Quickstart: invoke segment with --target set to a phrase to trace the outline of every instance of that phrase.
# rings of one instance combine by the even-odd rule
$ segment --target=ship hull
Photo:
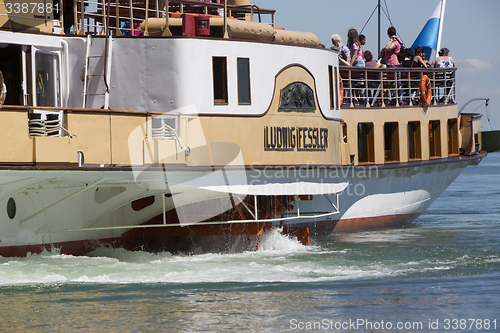
[[[2,189],[3,223],[0,229],[0,256],[21,256],[57,248],[61,253],[78,255],[90,252],[100,246],[121,247],[136,249],[189,251],[189,247],[182,245],[181,239],[191,238],[191,244],[210,242],[213,246],[204,246],[203,249],[235,249],[231,242],[240,244],[239,250],[254,250],[262,232],[272,227],[308,228],[310,235],[317,235],[404,226],[415,220],[456,178],[467,165],[477,164],[484,155],[480,154],[473,157],[445,159],[411,165],[388,167],[315,167],[298,170],[294,168],[268,168],[265,173],[260,169],[249,168],[241,170],[168,171],[169,182],[158,181],[166,172],[155,170],[135,178],[132,171],[17,170],[5,170],[1,171]],[[223,215],[242,200],[254,198],[254,194],[238,195],[208,190],[213,184],[219,184],[224,175],[238,185],[250,184],[255,185],[270,183],[287,185],[301,180],[313,184],[329,184],[348,183],[344,190],[336,193],[305,196],[295,196],[279,192],[277,196],[258,196],[261,204],[277,198],[287,198],[287,205],[277,204],[262,207],[256,220],[242,220],[245,216]],[[162,211],[175,212],[177,219],[173,225],[170,218],[164,220]],[[139,231],[150,236],[138,239],[131,237],[131,231]],[[151,243],[163,238],[162,246],[154,247]],[[205,207],[201,206],[202,215],[196,213],[196,206],[204,203]],[[288,207],[278,211],[277,206]],[[263,211],[274,212],[264,216]],[[330,204],[337,201],[338,206]]]

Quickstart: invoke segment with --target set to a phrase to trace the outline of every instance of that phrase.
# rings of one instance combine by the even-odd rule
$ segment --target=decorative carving
[[[314,94],[312,89],[305,83],[296,81],[289,84],[284,88],[281,91],[280,105],[278,111],[283,111],[314,112],[316,108],[314,98]]]

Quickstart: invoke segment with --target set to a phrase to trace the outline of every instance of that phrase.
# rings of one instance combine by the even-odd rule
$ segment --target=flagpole
[[[441,0],[441,9],[439,27],[438,38],[437,43],[437,47],[436,52],[439,52],[441,49],[441,42],[443,25],[444,21],[444,17],[446,2],[446,0]]]
[[[378,0],[378,54],[380,54],[381,38],[381,34],[380,11],[380,0]],[[378,55],[377,56],[378,58]]]

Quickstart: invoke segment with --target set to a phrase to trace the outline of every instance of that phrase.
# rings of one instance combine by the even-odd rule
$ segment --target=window
[[[458,128],[457,119],[452,118],[454,119],[448,119],[448,154],[451,155],[455,155],[459,153],[458,140]]]
[[[374,127],[373,123],[358,123],[358,159],[359,163],[375,163],[374,150]]]
[[[384,123],[385,155],[385,161],[387,162],[400,161],[399,154],[399,130],[397,122]]]
[[[57,55],[48,53],[36,52],[35,57],[35,65],[36,71],[35,75],[36,95],[36,100],[37,106],[44,106],[55,107],[59,106],[59,93],[60,95],[59,86],[59,60]]]
[[[227,74],[227,57],[213,57],[213,80],[214,102],[216,104],[228,104]]]
[[[333,67],[329,65],[328,68],[329,87],[330,101],[330,107],[331,109],[335,108],[334,97],[334,82],[333,71]]]
[[[249,59],[247,58],[237,58],[238,86],[238,104],[251,104],[250,80],[250,76]]]
[[[439,119],[434,121],[430,121],[429,124],[429,147],[430,157],[433,158],[437,157],[441,157],[441,142],[440,127],[440,123]]]
[[[421,136],[420,121],[408,122],[408,150],[409,156],[408,156],[410,160],[415,159],[422,159],[421,148]]]

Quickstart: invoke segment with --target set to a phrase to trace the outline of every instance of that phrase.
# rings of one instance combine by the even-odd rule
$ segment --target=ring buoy
[[[432,95],[432,91],[431,82],[428,76],[424,75],[423,75],[421,79],[420,86],[420,97],[422,104],[424,107],[428,107],[431,103]]]
[[[344,90],[342,78],[339,73],[339,91],[340,103],[338,104],[342,105],[343,100],[344,96]]]

